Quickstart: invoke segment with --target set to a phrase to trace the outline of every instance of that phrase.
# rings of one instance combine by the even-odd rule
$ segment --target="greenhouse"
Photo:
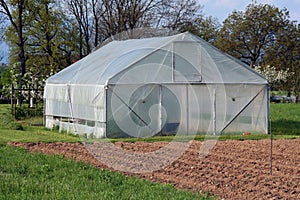
[[[111,137],[150,137],[156,135],[183,134],[217,134],[250,132],[255,133],[268,133],[268,84],[265,78],[240,61],[222,52],[200,38],[187,32],[171,36],[140,39],[132,39],[121,41],[113,41],[109,43],[51,77],[47,80],[44,93],[46,127],[51,128],[57,126],[63,130],[96,138]]]

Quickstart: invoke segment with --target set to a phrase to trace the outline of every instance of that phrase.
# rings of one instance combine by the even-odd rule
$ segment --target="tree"
[[[268,81],[268,82],[272,89],[279,87],[283,82],[283,84],[287,82],[289,78],[293,77],[293,73],[288,71],[290,70],[289,69],[285,70],[278,70],[276,67],[268,65],[266,66],[257,66],[259,65],[253,67],[259,73],[265,77]]]
[[[100,17],[102,14],[102,10],[100,4],[101,6],[101,0],[91,0],[92,13],[93,23],[94,41],[93,47],[97,47],[101,39],[101,34],[99,33],[100,21]]]
[[[213,18],[212,16],[206,17],[207,18],[201,16],[195,20],[189,22],[184,25],[180,28],[180,32],[188,31],[192,33],[213,44],[214,44],[218,36],[219,30],[221,26],[217,18]]]
[[[286,90],[290,91],[294,93],[294,95],[299,96],[300,88],[300,53],[299,55],[300,49],[300,25],[296,25],[294,22],[290,22],[290,24],[277,35],[277,42],[270,48],[266,52],[265,59],[265,63],[275,66],[278,71],[283,70],[288,70],[292,75],[287,81],[285,85],[280,88]]]
[[[25,58],[26,70],[21,71],[15,70],[19,68],[23,69],[23,65],[21,61],[13,56],[19,53],[19,35],[15,31],[15,26],[11,22],[19,22],[18,13],[20,12],[12,11],[10,25],[6,27],[5,32],[6,36],[5,39],[9,42],[11,51],[10,56],[10,80],[14,87],[21,89],[29,89],[27,88],[41,89],[44,85],[46,79],[51,75],[71,64],[74,58],[78,59],[76,52],[78,52],[77,45],[78,37],[77,39],[78,33],[72,21],[63,14],[60,5],[53,0],[27,0],[23,7],[22,22],[22,38],[24,38],[22,47],[26,56]],[[26,94],[24,92],[18,96],[20,96],[20,104],[22,101],[22,96]],[[10,4],[10,10],[14,7]],[[30,96],[30,92],[28,90],[28,96]],[[10,1],[11,4],[14,1]]]
[[[286,8],[281,10],[271,5],[265,4],[258,4],[252,3],[247,6],[245,11],[234,11],[224,22],[223,26],[220,31],[216,44],[217,47],[226,52],[248,64],[252,66],[259,63],[263,60],[263,56],[267,49],[275,43],[277,38],[278,33],[288,25],[289,21],[289,13]]]
[[[67,66],[70,62],[62,49],[66,46],[66,41],[71,39],[72,35],[66,36],[68,33],[68,29],[64,28],[67,21],[64,21],[65,18],[59,6],[55,4],[55,1],[51,0],[35,0],[30,2],[28,10],[30,14],[28,18],[31,22],[30,28],[25,28],[25,34],[27,38],[27,42],[26,47],[28,56],[27,63],[27,68],[35,77],[44,79],[46,77],[53,71],[56,72],[62,69]],[[62,39],[64,34],[67,40],[65,41]]]
[[[202,11],[203,6],[200,6],[196,0],[164,0],[160,2],[160,5],[158,11],[154,14],[157,16],[156,23],[156,27],[162,27],[167,28],[173,31],[175,30],[182,31],[185,29],[183,28],[187,26],[198,19],[202,19],[203,16]]]
[[[3,44],[3,30],[5,22],[6,21],[4,16],[2,16],[4,15],[0,13],[0,46],[4,45]],[[4,55],[4,53],[2,49],[0,49],[0,70],[1,68],[1,63],[3,63]]]
[[[4,14],[7,17],[10,22],[12,26],[13,31],[16,35],[17,36],[17,40],[11,42],[15,42],[15,43],[18,47],[18,59],[20,63],[20,68],[21,74],[23,77],[26,71],[26,66],[25,47],[26,37],[24,37],[23,30],[24,30],[25,22],[25,6],[27,2],[27,0],[0,0],[0,13]]]
[[[87,0],[68,0],[66,2],[69,8],[69,12],[74,16],[77,23],[76,27],[78,28],[79,32],[79,51],[80,58],[82,58],[91,52],[91,42],[92,28],[91,30],[92,25],[90,21],[91,15],[90,13],[92,8],[90,7],[90,2]],[[91,4],[93,6],[95,6],[95,1],[92,1]]]
[[[104,34],[103,37],[105,39],[115,35],[115,34],[120,33],[124,31],[132,30],[136,28],[144,27],[150,24],[149,19],[149,13],[152,13],[152,10],[157,8],[158,4],[158,0],[102,0],[102,8],[103,12],[100,18],[99,18],[101,23],[100,28],[100,32]]]

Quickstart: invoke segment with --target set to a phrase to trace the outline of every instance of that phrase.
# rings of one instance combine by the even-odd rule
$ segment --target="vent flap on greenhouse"
[[[190,134],[218,134],[250,132],[255,133],[268,133],[268,84],[265,78],[240,61],[222,52],[200,38],[187,32],[173,36],[138,39],[131,39],[123,41],[113,41],[109,43],[51,77],[47,80],[44,93],[46,125],[49,129],[59,125],[60,130],[65,130],[77,134],[82,134],[96,138],[111,137],[150,137],[155,135]]]

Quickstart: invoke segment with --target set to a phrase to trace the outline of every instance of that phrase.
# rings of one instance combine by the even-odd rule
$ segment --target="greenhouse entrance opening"
[[[107,102],[108,110],[108,121],[107,126],[110,134],[109,137],[128,137],[132,136],[137,137],[150,137],[156,135],[169,135],[176,134],[181,120],[181,111],[180,104],[176,96],[168,87],[160,85],[146,85],[130,87],[126,85],[114,86],[108,90],[108,98]],[[129,98],[128,104],[125,99]],[[132,91],[128,90],[132,87]],[[131,97],[127,95],[131,93]],[[110,99],[115,97],[115,100]]]

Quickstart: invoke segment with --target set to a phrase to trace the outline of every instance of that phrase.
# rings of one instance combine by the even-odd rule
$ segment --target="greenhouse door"
[[[179,125],[180,119],[180,105],[176,97],[172,91],[166,87],[161,85],[145,85],[137,89],[132,96],[129,106],[133,109],[130,115],[133,120],[139,126],[143,127],[147,126],[152,132],[151,136],[158,134],[167,135],[176,133]]]
[[[108,110],[108,128],[107,137],[149,137],[160,134],[171,134],[176,133],[180,119],[180,105],[174,93],[169,89],[161,85],[150,85],[132,86],[119,85],[109,89],[107,106]]]

